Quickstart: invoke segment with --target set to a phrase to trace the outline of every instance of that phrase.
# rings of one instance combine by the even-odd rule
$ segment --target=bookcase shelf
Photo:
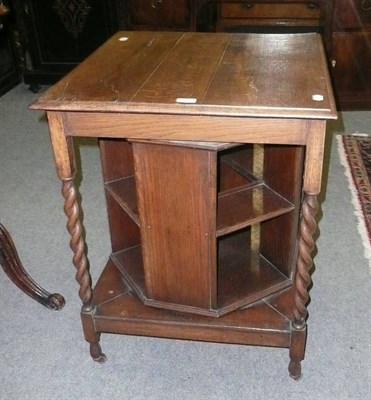
[[[281,215],[294,209],[294,206],[265,185],[261,183],[257,185],[248,185],[240,186],[236,189],[221,193],[218,197],[217,224],[217,237],[222,236],[256,223]],[[139,226],[139,220],[136,191],[135,180],[134,176],[131,176],[107,183],[105,186],[122,208],[128,213],[135,223]]]
[[[262,183],[252,187],[242,188],[226,194],[221,194],[218,198],[217,225],[217,237],[239,230],[243,228],[283,214],[293,210],[294,206]]]
[[[102,160],[112,159],[112,164],[103,163],[104,176],[111,226],[123,226],[131,220],[133,239],[113,247],[111,259],[125,281],[144,304],[159,308],[215,317],[219,317],[250,304],[285,288],[291,284],[291,266],[274,256],[265,225],[269,224],[282,230],[282,234],[286,239],[293,221],[297,220],[298,197],[293,187],[284,190],[281,182],[274,177],[272,166],[276,161],[274,147],[265,146],[207,143],[202,142],[122,141],[101,139]],[[206,207],[213,217],[203,222],[203,227],[195,233],[190,226],[197,224],[197,218],[202,218],[199,208]],[[294,183],[301,168],[298,157],[291,157],[288,168],[292,169]],[[117,227],[111,230],[113,242],[118,243],[124,232]],[[187,253],[177,252],[177,241],[190,242]],[[286,260],[293,259],[294,246],[286,246]],[[204,171],[198,175],[189,171],[189,163]],[[201,256],[193,257],[196,250],[196,244],[201,246]],[[197,287],[203,279],[202,296],[195,296],[201,291]],[[291,153],[301,151],[293,146]],[[164,262],[164,253],[169,259],[169,263]],[[188,289],[182,292],[186,280]],[[174,192],[181,192],[178,198]]]
[[[124,178],[109,182],[104,185],[106,189],[114,198],[119,204],[128,214],[139,227],[139,220],[136,191],[135,180],[135,176],[130,176]]]
[[[152,299],[148,298],[146,288],[141,246],[137,246],[112,254],[111,259],[116,267],[120,272],[124,281],[129,285],[135,293],[145,305],[154,306],[160,308],[178,310],[209,316],[219,317],[254,302],[263,295],[265,297],[289,286],[293,282],[286,277],[270,263],[261,254],[250,254],[246,251],[241,253],[237,253],[231,250],[231,247],[225,239],[221,244],[219,252],[219,258],[217,274],[218,284],[218,308],[207,310],[199,309],[197,310],[193,307],[178,306],[174,304],[162,303]]]

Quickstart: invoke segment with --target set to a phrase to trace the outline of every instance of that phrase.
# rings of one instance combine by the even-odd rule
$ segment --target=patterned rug
[[[339,151],[342,163],[345,167],[350,189],[352,193],[353,201],[355,208],[355,212],[358,218],[358,228],[362,238],[365,249],[365,255],[371,261],[371,172],[371,135],[363,134],[353,134],[349,135],[338,136]]]

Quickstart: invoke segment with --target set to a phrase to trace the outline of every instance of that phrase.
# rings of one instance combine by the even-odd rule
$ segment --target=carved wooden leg
[[[37,284],[28,274],[23,267],[14,244],[9,233],[1,223],[0,226],[0,262],[5,272],[12,281],[16,285],[27,295],[49,309],[57,311],[63,308],[65,301],[62,295],[57,293],[51,294]]]
[[[318,210],[317,196],[307,194],[302,205],[302,215],[300,225],[299,250],[296,275],[295,279],[294,308],[293,312],[294,318],[292,325],[293,330],[290,347],[290,357],[289,372],[291,377],[295,379],[300,379],[301,375],[301,362],[304,357],[306,334],[306,324],[307,310],[306,305],[309,299],[308,287],[311,282],[310,270],[313,264],[311,253],[315,246],[313,235],[316,230],[317,226],[316,222],[314,218]]]

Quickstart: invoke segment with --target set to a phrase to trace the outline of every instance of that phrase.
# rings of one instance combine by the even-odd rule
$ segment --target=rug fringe
[[[340,163],[344,166],[345,170],[345,174],[348,180],[348,186],[351,192],[352,196],[352,203],[354,207],[354,213],[358,220],[357,227],[361,237],[364,248],[364,254],[366,258],[369,262],[369,269],[371,275],[371,244],[368,235],[360,201],[358,197],[357,191],[355,188],[355,184],[351,172],[344,146],[343,141],[343,135],[338,135],[336,138],[338,142],[338,151],[340,158]],[[357,133],[353,136],[363,136],[364,134]]]
[[[354,136],[365,137],[369,137],[370,135],[366,133],[354,132],[356,133],[353,133],[349,136]],[[343,134],[342,136],[344,136]]]

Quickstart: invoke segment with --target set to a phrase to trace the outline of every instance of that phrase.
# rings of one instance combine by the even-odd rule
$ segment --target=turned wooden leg
[[[311,282],[310,270],[313,264],[311,253],[315,246],[313,235],[316,230],[317,226],[316,222],[314,218],[318,210],[317,196],[306,194],[302,206],[302,215],[300,225],[299,248],[295,281],[294,302],[294,308],[293,312],[294,318],[292,322],[292,332],[290,348],[290,357],[289,372],[291,377],[295,379],[300,379],[301,375],[301,362],[304,357],[306,334],[306,324],[307,310],[306,306],[309,299],[308,287]]]
[[[85,338],[85,340],[89,343],[90,347],[90,354],[94,361],[102,364],[106,362],[107,358],[105,354],[102,351],[101,347],[99,343],[100,337],[100,333],[96,332],[93,319],[91,313],[87,312],[82,309],[81,316],[83,327]]]
[[[307,328],[306,325],[300,330],[293,328],[291,335],[290,350],[290,361],[288,369],[291,378],[295,380],[300,380],[302,376],[301,369],[301,362],[304,358],[307,332]]]
[[[1,223],[0,226],[0,262],[5,272],[15,285],[17,285],[22,291],[33,299],[49,309],[57,311],[63,308],[65,301],[62,295],[57,293],[51,294],[37,284],[28,274],[24,268],[20,260],[15,246],[9,233]]]
[[[97,334],[97,339],[93,342],[90,343],[90,354],[94,361],[95,361],[101,364],[105,363],[107,360],[106,354],[102,353],[101,347],[99,343],[100,334]]]

